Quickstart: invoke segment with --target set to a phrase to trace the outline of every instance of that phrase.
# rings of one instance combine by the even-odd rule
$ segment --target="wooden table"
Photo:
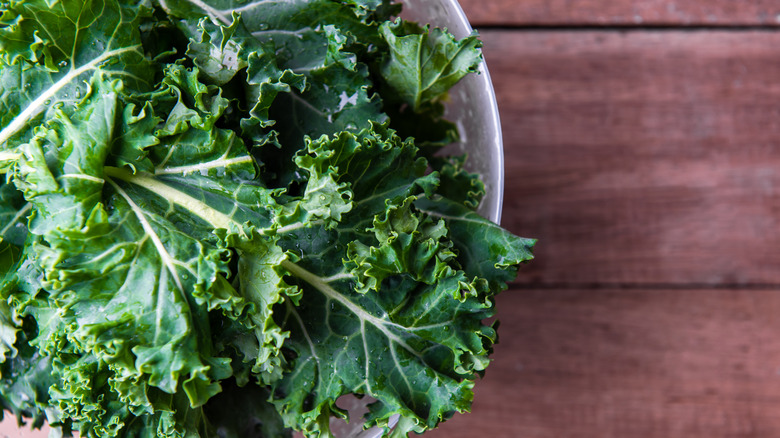
[[[499,101],[504,129],[507,175],[503,224],[517,234],[539,238],[537,258],[499,299],[500,341],[485,379],[478,383],[473,413],[455,417],[427,437],[581,438],[661,438],[780,437],[780,200],[780,5],[776,1],[694,0],[461,0],[463,7],[481,33]]]
[[[503,224],[517,234],[539,238],[535,261],[523,269],[517,281],[499,299],[500,341],[485,379],[477,384],[473,413],[447,421],[429,437],[608,438],[780,437],[780,84],[780,4],[775,1],[672,0],[460,0],[485,43],[484,52],[495,84],[504,130],[507,175]]]

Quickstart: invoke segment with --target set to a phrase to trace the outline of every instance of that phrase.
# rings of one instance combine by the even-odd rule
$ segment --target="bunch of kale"
[[[374,397],[365,424],[385,427],[396,413],[402,418],[393,433],[421,432],[471,405],[473,380],[485,369],[496,333],[482,321],[494,315],[493,297],[514,277],[518,263],[530,259],[533,241],[514,236],[474,213],[484,190],[477,176],[462,170],[463,159],[433,158],[433,153],[458,135],[451,124],[441,119],[447,90],[480,63],[479,41],[473,36],[458,41],[446,32],[391,19],[400,9],[387,0],[10,0],[0,6],[0,264],[0,402],[3,408],[39,427],[45,420],[66,435],[78,430],[82,437],[289,437],[291,427],[311,436],[330,436],[329,418],[346,416],[335,401],[347,393]]]

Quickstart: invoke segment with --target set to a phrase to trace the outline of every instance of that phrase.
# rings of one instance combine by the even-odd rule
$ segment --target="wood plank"
[[[500,343],[496,346],[494,360],[484,379],[477,383],[473,413],[457,416],[425,437],[469,438],[473,437],[580,438],[686,438],[765,437],[780,436],[780,318],[780,290],[700,290],[692,291],[650,290],[546,290],[538,291],[511,291],[499,297]]]
[[[706,25],[749,26],[753,25],[770,26],[777,26],[780,21],[780,7],[776,2],[769,0],[753,0],[748,2],[728,0],[581,0],[574,2],[567,0],[458,0],[472,23],[477,26],[486,25],[513,26],[565,26],[620,25],[635,26],[660,25],[669,26]]]
[[[780,85],[780,32],[517,32],[493,31],[484,33],[485,55],[495,84],[505,138],[506,174],[503,225],[519,235],[539,238],[536,261],[521,271],[519,282],[553,284],[613,283],[742,284],[780,283]]]

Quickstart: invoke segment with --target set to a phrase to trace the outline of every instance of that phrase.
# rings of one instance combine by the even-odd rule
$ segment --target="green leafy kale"
[[[532,258],[533,240],[517,237],[474,213],[485,190],[478,176],[464,170],[464,158],[433,157],[434,150],[458,137],[453,125],[441,118],[448,89],[478,66],[481,56],[475,35],[458,41],[445,31],[391,19],[401,8],[388,0],[13,0],[0,5],[0,357],[0,405],[19,420],[40,427],[45,421],[66,436],[103,437],[289,437],[293,429],[312,437],[332,436],[329,420],[349,416],[336,402],[343,396],[371,397],[364,427],[378,426],[397,437],[424,431],[471,405],[473,383],[486,369],[497,331],[485,321],[495,315],[494,296],[514,278],[519,264]]]

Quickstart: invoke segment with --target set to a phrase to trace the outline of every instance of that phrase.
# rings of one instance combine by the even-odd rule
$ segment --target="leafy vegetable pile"
[[[291,427],[311,436],[330,436],[329,418],[347,416],[335,403],[345,393],[374,397],[365,425],[386,427],[394,413],[403,417],[393,433],[422,432],[470,405],[474,380],[485,368],[497,332],[482,321],[494,315],[493,296],[514,277],[518,263],[530,259],[531,240],[516,237],[474,213],[484,189],[477,176],[464,171],[462,158],[437,158],[432,154],[458,134],[442,117],[446,90],[480,63],[479,41],[473,36],[458,41],[446,32],[391,19],[400,9],[386,0],[13,0],[2,2],[0,20],[0,225],[0,398],[3,408],[39,427],[45,420],[66,435],[78,430],[82,437],[289,437]]]

